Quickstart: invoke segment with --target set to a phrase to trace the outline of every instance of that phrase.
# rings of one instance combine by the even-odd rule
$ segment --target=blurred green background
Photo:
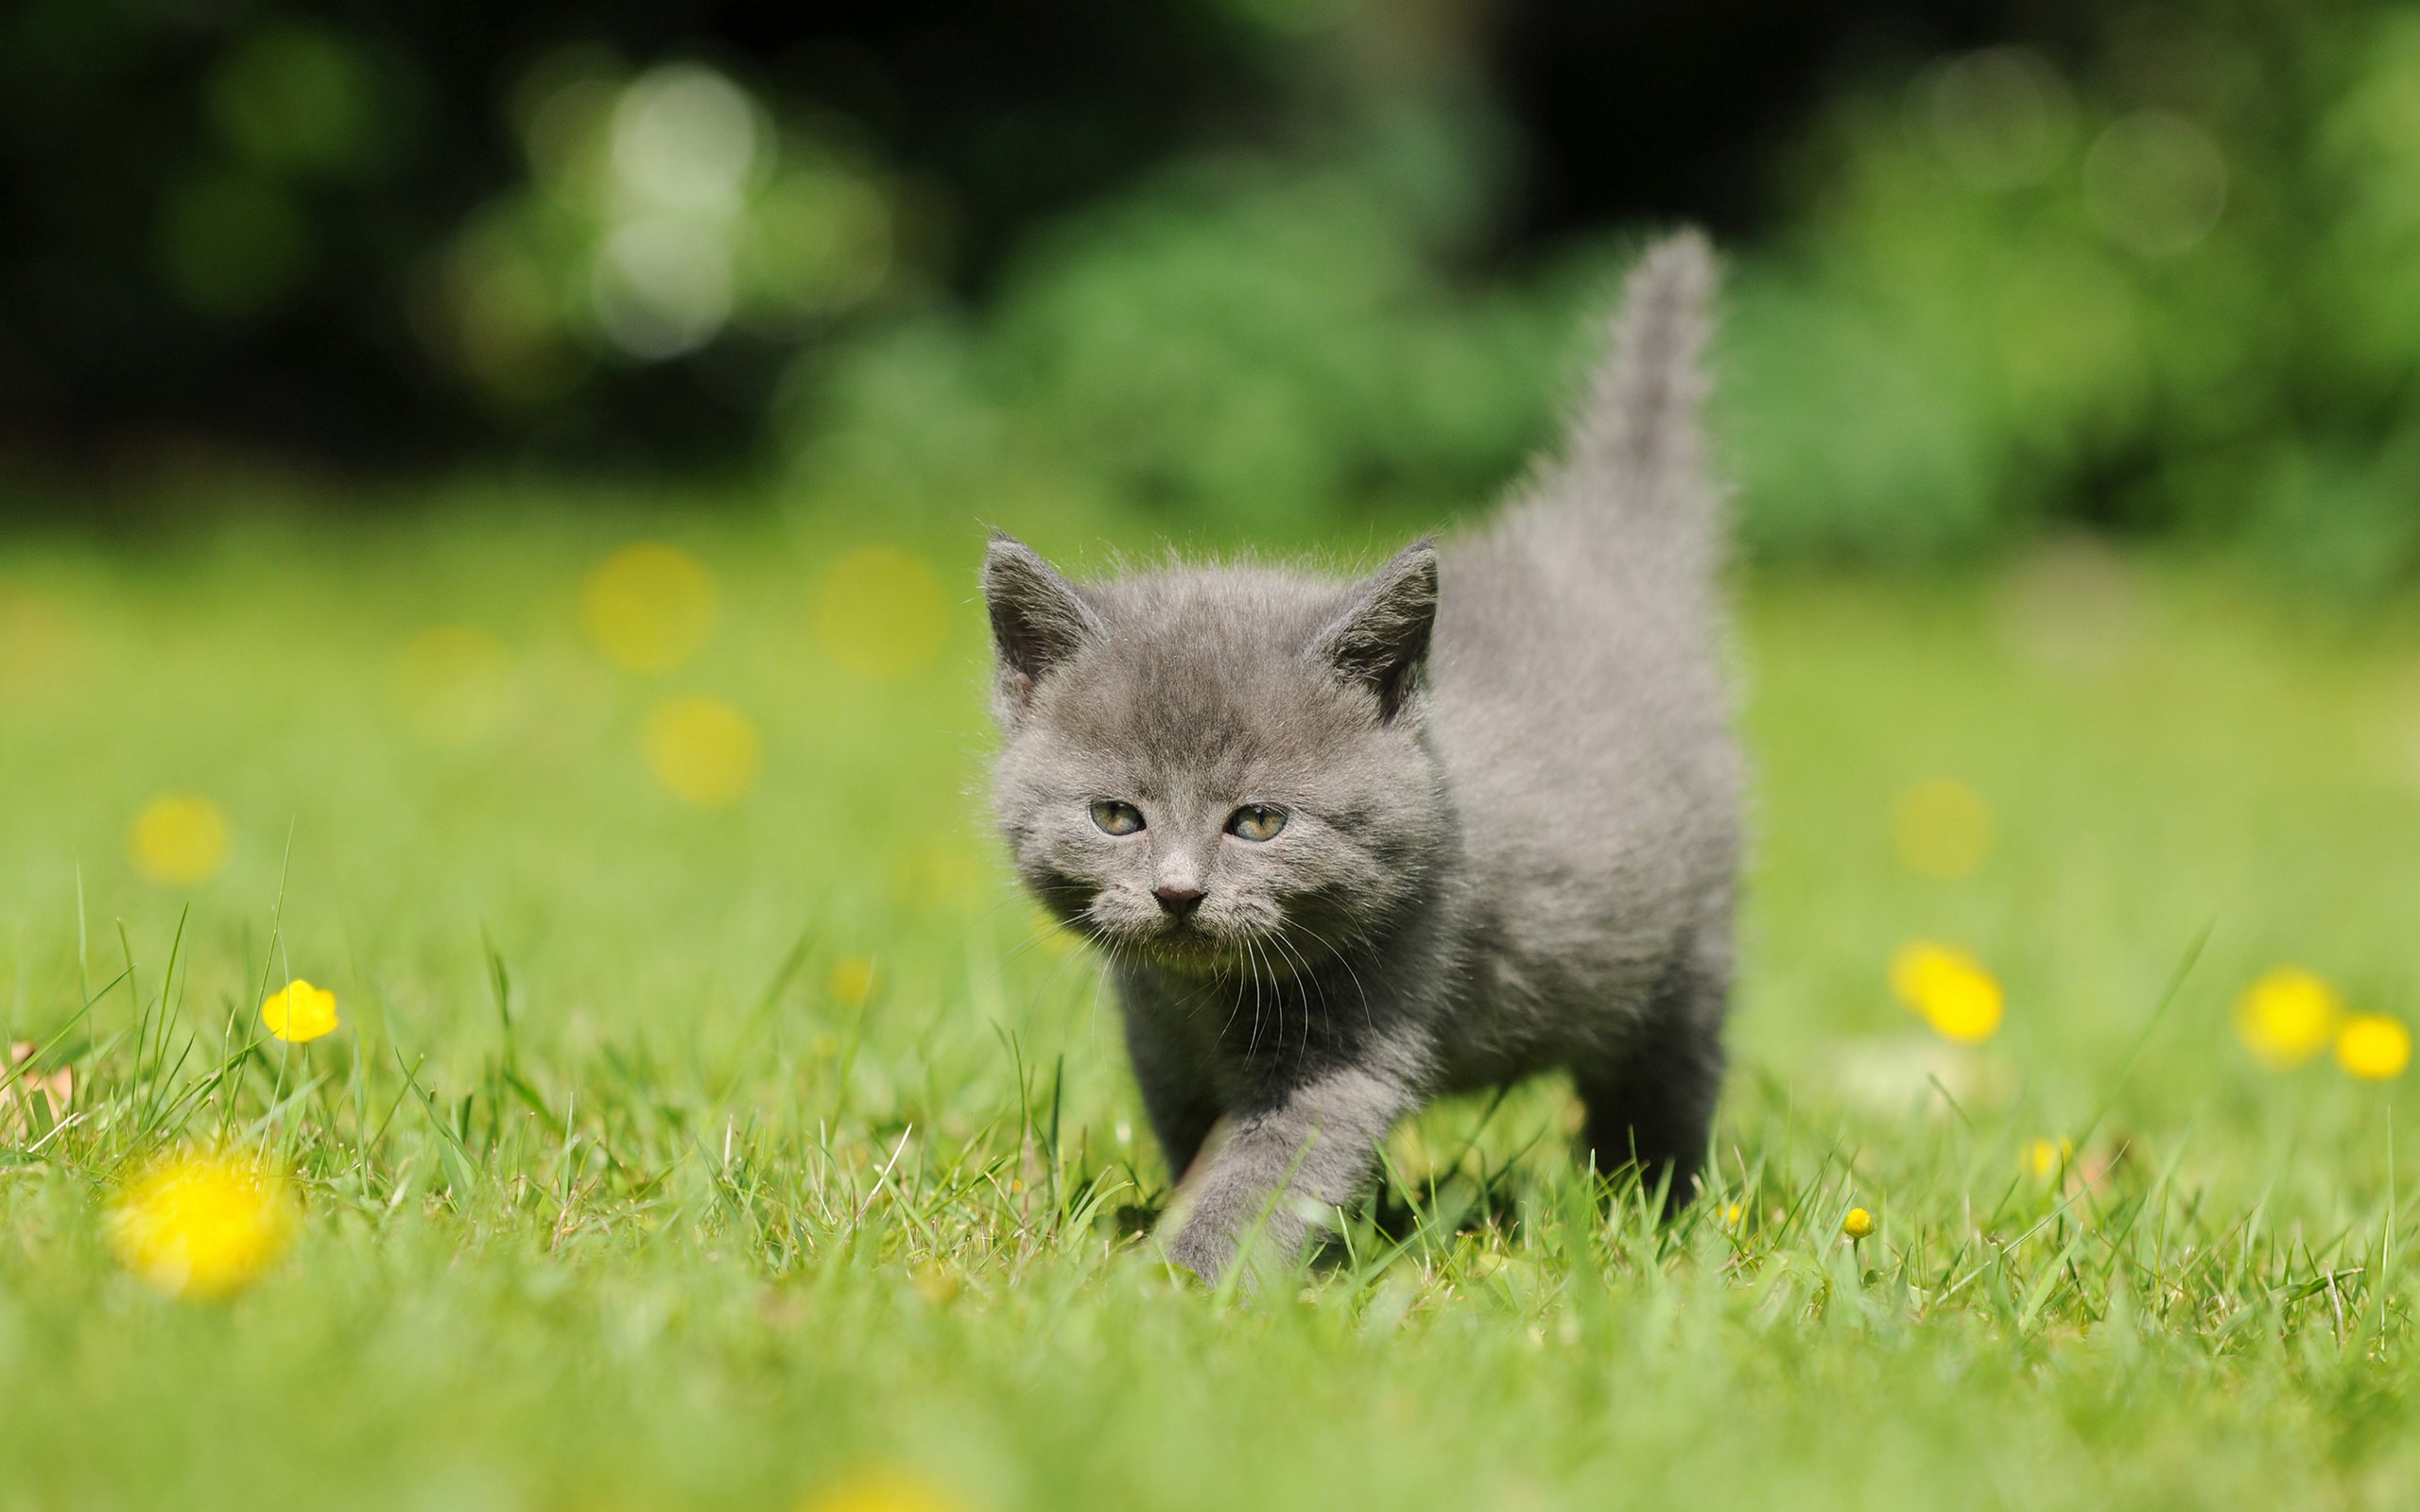
[[[1765,559],[1921,561],[1991,553],[2064,524],[2247,555],[2281,581],[2373,596],[2409,578],[2420,543],[2420,13],[2386,0],[2190,0],[2160,6],[1977,0],[1729,1],[1683,12],[1559,0],[1047,0],[1036,6],[274,5],[244,0],[22,0],[0,26],[0,505],[13,517],[133,517],[289,493],[336,508],[409,508],[407,481],[470,471],[748,478],[802,510],[1030,519],[1036,509],[1141,508],[1182,529],[1340,528],[1488,491],[1548,432],[1629,237],[1677,218],[1708,222],[1737,257],[1722,418],[1749,547]]]

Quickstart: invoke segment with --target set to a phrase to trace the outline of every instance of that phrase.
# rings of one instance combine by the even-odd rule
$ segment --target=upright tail
[[[1652,243],[1628,277],[1622,306],[1613,324],[1611,352],[1596,374],[1565,463],[1567,482],[1635,524],[1668,523],[1712,530],[1721,494],[1709,474],[1701,415],[1710,387],[1703,358],[1714,324],[1710,307],[1720,279],[1716,259],[1707,240],[1696,231],[1682,231]]]

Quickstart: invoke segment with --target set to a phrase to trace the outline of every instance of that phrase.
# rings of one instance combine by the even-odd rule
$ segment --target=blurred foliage
[[[1738,6],[1657,99],[1733,94],[1762,136],[1758,189],[1710,191],[1584,134],[1585,118],[1529,92],[1556,6],[1189,2],[1107,16],[1053,6],[1024,34],[948,7],[796,24],[790,33],[713,11],[676,30],[655,9],[449,19],[481,47],[441,51],[437,22],[334,10],[316,18],[237,8],[213,18],[36,0],[9,19],[6,143],[33,240],[0,274],[0,389],[38,433],[118,418],[268,432],[349,455],[519,454],[560,466],[771,455],[805,507],[1017,514],[1140,504],[1173,524],[1231,535],[1461,504],[1499,485],[1551,431],[1638,224],[1712,212],[1737,254],[1721,414],[1749,549],[1777,558],[1927,559],[1985,552],[2060,522],[2239,549],[2327,590],[2382,591],[2420,561],[2420,15],[2386,0],[2033,9],[2010,22],[1968,5],[1908,9],[1931,26],[1877,34],[1856,6],[1797,77],[1836,80],[1820,111],[1781,121],[1745,61],[1763,13]],[[95,133],[72,174],[44,146],[81,124]]]

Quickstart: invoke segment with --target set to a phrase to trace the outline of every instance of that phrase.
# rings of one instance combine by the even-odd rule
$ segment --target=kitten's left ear
[[[1306,654],[1350,682],[1369,688],[1378,698],[1382,718],[1392,722],[1414,691],[1427,656],[1438,599],[1438,562],[1433,543],[1425,538],[1404,548],[1356,592],[1352,604],[1314,638]]]

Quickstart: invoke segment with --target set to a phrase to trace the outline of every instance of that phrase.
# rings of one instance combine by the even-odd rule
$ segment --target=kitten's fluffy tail
[[[1611,354],[1595,375],[1567,464],[1587,493],[1637,523],[1656,522],[1711,528],[1720,503],[1720,493],[1708,475],[1701,415],[1710,386],[1703,360],[1714,321],[1710,308],[1719,281],[1717,260],[1704,235],[1691,229],[1668,235],[1651,245],[1627,280],[1621,309],[1614,321]]]

